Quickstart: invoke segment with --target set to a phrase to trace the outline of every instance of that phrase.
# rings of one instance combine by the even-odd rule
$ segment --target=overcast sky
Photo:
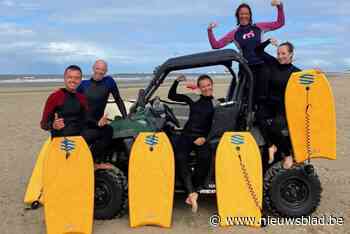
[[[151,72],[155,66],[160,64],[170,57],[211,50],[207,37],[207,26],[210,21],[215,21],[219,22],[219,28],[215,29],[215,34],[219,37],[235,27],[234,10],[243,1],[221,0],[178,0],[174,1],[162,0],[131,0],[127,1],[105,0],[94,1],[82,0],[61,0],[57,1],[39,0],[0,0],[0,73],[56,73],[60,74],[65,66],[73,63],[81,65],[86,72],[90,72],[90,66],[96,58],[106,59],[110,65],[110,71],[114,73],[135,72]],[[350,0],[285,0],[286,26],[280,30],[266,34],[264,38],[275,37],[281,41],[289,40],[296,45],[296,59],[295,64],[302,68],[319,67],[327,71],[343,71],[350,68]],[[254,22],[275,20],[276,16],[276,9],[270,6],[270,0],[251,0],[246,2],[253,6]],[[275,49],[270,49],[271,53],[275,54]],[[234,44],[227,47],[234,48]]]

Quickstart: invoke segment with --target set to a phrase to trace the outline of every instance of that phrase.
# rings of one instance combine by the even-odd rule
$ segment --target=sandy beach
[[[163,229],[155,227],[145,227],[137,229],[129,228],[127,215],[120,219],[105,221],[94,221],[94,233],[98,234],[127,233],[239,233],[249,233],[253,231],[259,233],[296,233],[300,234],[307,233],[315,234],[350,233],[350,157],[349,153],[350,147],[350,98],[349,94],[350,80],[350,75],[339,75],[329,77],[333,90],[336,102],[337,118],[337,161],[316,160],[312,161],[316,167],[322,183],[323,189],[321,204],[313,216],[331,215],[335,217],[343,217],[345,222],[342,226],[272,226],[262,229],[255,229],[244,227],[224,228],[226,229],[211,227],[208,222],[209,217],[216,213],[216,201],[214,196],[201,196],[199,214],[193,215],[188,207],[183,204],[184,196],[176,195],[173,217],[173,225],[171,229]],[[27,183],[36,159],[37,154],[48,134],[39,128],[39,123],[44,102],[51,91],[57,85],[30,87],[0,86],[0,127],[2,135],[0,142],[0,161],[3,166],[0,172],[0,234],[45,234],[44,214],[42,208],[33,211],[24,209],[23,199]],[[132,86],[120,85],[122,97],[135,99],[138,89],[145,86],[141,84]],[[217,83],[217,96],[223,96],[227,86],[223,80]],[[168,91],[168,85],[164,85],[157,95],[164,96]]]

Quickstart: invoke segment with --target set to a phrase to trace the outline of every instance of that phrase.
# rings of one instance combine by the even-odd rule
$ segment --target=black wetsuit
[[[107,125],[100,127],[98,125],[99,120],[103,117],[104,113],[108,100],[110,94],[112,94],[116,102],[123,117],[127,116],[126,108],[121,97],[116,83],[112,77],[108,76],[99,81],[96,81],[93,79],[83,81],[78,88],[77,91],[85,95],[87,99],[87,102],[89,107],[87,115],[87,120],[86,127],[83,132],[84,137],[89,145],[91,145],[91,150],[93,153],[95,160],[103,160],[107,147],[111,145],[113,134],[113,130],[111,126]]]
[[[264,61],[269,68],[268,85],[268,93],[267,100],[261,105],[260,105],[256,115],[258,125],[261,129],[268,146],[275,144],[281,153],[282,157],[291,155],[291,147],[290,138],[282,134],[282,130],[287,128],[285,109],[285,92],[290,77],[292,73],[300,71],[300,69],[291,64],[280,64],[276,58],[263,51],[270,44],[270,40],[268,40],[256,47],[256,52]]]
[[[41,128],[47,131],[50,131],[52,137],[80,136],[86,124],[87,104],[85,96],[78,93],[74,93],[70,92],[65,89],[60,89],[50,95],[46,102],[43,113],[41,123],[40,121]],[[59,117],[64,119],[65,128],[58,130],[53,129],[53,124],[55,116],[55,112]]]
[[[194,141],[200,137],[208,138],[207,137],[211,128],[214,111],[214,104],[213,97],[200,96],[199,100],[193,100],[188,96],[181,94],[177,94],[176,90],[179,82],[175,81],[170,90],[168,96],[169,99],[177,102],[184,102],[189,105],[190,111],[189,118],[184,128],[183,134],[175,140],[175,155],[177,171],[181,178],[188,193],[191,193],[200,190],[204,184],[208,174],[211,162],[211,153],[209,145],[207,142],[201,146],[194,145]],[[192,182],[190,169],[188,163],[188,157],[192,150],[196,150],[198,163],[194,176],[194,181]]]

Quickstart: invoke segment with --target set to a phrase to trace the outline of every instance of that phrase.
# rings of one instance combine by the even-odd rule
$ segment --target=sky
[[[174,1],[164,0],[131,0],[127,1],[115,0],[61,0],[57,1],[47,0],[0,0],[0,74],[61,74],[66,65],[79,64],[88,73],[95,59],[104,59],[108,61],[110,73],[121,73],[152,72],[155,66],[162,64],[165,60],[172,57],[211,50],[207,36],[207,25],[212,21],[218,22],[220,26],[214,30],[218,38],[236,27],[234,13],[237,6],[244,1],[221,0],[178,0]],[[342,71],[350,69],[350,0],[284,0],[286,24],[282,29],[265,34],[265,39],[275,37],[281,42],[289,40],[296,46],[295,64],[304,69],[316,67],[326,71]],[[254,22],[269,21],[275,20],[278,11],[270,5],[270,0],[249,0],[245,2],[252,6]],[[269,48],[269,53],[276,54],[275,48]],[[233,43],[226,48],[235,48]]]

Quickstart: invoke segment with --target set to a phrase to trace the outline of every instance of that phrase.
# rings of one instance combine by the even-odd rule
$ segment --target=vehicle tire
[[[278,162],[268,169],[265,175],[264,182],[264,211],[272,215],[286,217],[296,217],[307,216],[311,214],[316,210],[320,203],[322,188],[318,175],[317,175],[313,166],[309,164],[299,165],[291,169],[287,170],[282,167],[282,163]]]
[[[107,170],[97,170],[95,173],[95,199],[94,218],[98,220],[103,220],[112,219],[115,217],[121,217],[127,212],[128,206],[128,194],[127,179],[121,170],[115,167],[113,169]]]

